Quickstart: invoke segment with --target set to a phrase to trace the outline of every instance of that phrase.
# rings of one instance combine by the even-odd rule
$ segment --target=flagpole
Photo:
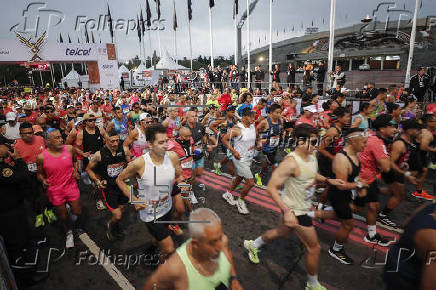
[[[175,0],[173,0],[174,12],[174,17],[173,22],[174,20],[173,26],[174,30],[174,59],[176,63],[177,64],[178,64],[177,55],[177,28],[174,24],[175,24],[177,19],[176,15],[176,11]]]
[[[52,80],[52,86],[54,89],[55,85],[55,81],[53,71],[54,67],[52,67],[51,63],[49,63],[51,76]]]
[[[269,89],[271,92],[272,84],[272,76],[269,72],[271,69],[272,71],[272,4],[273,0],[269,0],[270,4],[270,7],[269,11],[270,15],[269,24],[269,66],[268,70],[269,78]]]
[[[237,28],[237,20],[236,7],[233,8],[235,9],[234,16],[234,47],[234,64],[237,65],[238,63],[237,47],[238,45]]]
[[[60,63],[61,73],[63,79],[64,77],[64,72],[62,63]]]
[[[335,24],[336,4],[336,0],[331,0],[330,19],[330,32],[329,41],[328,62],[328,66],[327,70],[329,75],[327,87],[329,88],[331,87],[331,83],[330,72],[333,71],[334,46],[335,28]]]
[[[251,85],[251,78],[250,80],[251,74],[251,66],[250,61],[251,63],[250,54],[250,9],[249,4],[250,6],[250,0],[247,0],[247,43],[247,59],[248,63],[247,68],[248,77],[247,84],[247,88],[250,89]]]
[[[211,7],[209,7],[209,19],[210,41],[210,46],[211,62],[210,61],[212,70],[214,69],[214,65],[213,50],[213,43],[212,26],[212,14]]]
[[[41,87],[44,87],[43,78],[42,77],[42,73],[40,69],[39,73],[40,73]]]
[[[191,30],[191,21],[189,19],[189,15],[188,18],[188,25],[189,39],[190,55],[190,68],[192,73],[193,65],[192,51],[192,47]]]
[[[412,29],[410,38],[409,53],[407,66],[405,79],[405,83],[404,87],[409,89],[410,83],[410,79],[411,69],[414,51],[415,42],[416,34],[416,28],[417,16],[420,3],[420,0],[416,0],[416,4],[414,14],[412,25]]]
[[[153,58],[153,52],[151,42],[151,32],[149,28],[148,31],[149,42],[150,54],[150,63],[152,68],[153,66],[153,61],[152,56]]]

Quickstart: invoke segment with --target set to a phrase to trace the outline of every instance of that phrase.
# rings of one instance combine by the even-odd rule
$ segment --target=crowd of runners
[[[196,179],[203,174],[206,159],[214,159],[214,174],[221,175],[226,170],[232,177],[232,183],[222,195],[223,201],[243,215],[250,215],[250,206],[245,200],[254,186],[265,188],[282,212],[277,224],[257,237],[241,232],[248,259],[255,264],[260,263],[259,252],[262,246],[295,233],[306,248],[307,289],[327,289],[318,282],[318,262],[321,249],[312,219],[337,219],[341,224],[328,254],[342,264],[354,264],[344,248],[353,226],[353,213],[366,209],[367,235],[363,238],[366,243],[390,248],[387,265],[399,263],[397,271],[385,271],[384,276],[388,289],[436,289],[436,261],[428,258],[428,252],[436,249],[436,207],[433,202],[414,213],[405,226],[398,226],[407,221],[391,219],[391,214],[409,194],[404,184],[410,183],[417,187],[410,197],[431,201],[435,199],[433,192],[427,192],[423,187],[429,169],[436,169],[436,104],[417,103],[417,97],[400,87],[376,88],[372,82],[353,96],[360,99],[356,113],[339,83],[323,97],[313,93],[310,86],[303,91],[297,88],[283,90],[279,87],[258,93],[246,88],[198,90],[191,89],[175,94],[169,89],[145,88],[131,91],[70,89],[35,89],[30,93],[18,88],[4,88],[0,90],[0,186],[2,190],[0,206],[0,233],[4,240],[12,269],[20,269],[23,254],[29,247],[29,234],[32,228],[41,228],[58,220],[63,227],[66,248],[72,248],[83,224],[79,182],[93,187],[96,198],[96,210],[109,210],[112,217],[106,222],[106,236],[109,241],[123,239],[123,229],[118,225],[127,206],[134,206],[160,252],[161,264],[145,283],[147,289],[197,289],[221,289],[227,287],[242,289],[228,244],[229,238],[223,232],[220,217],[211,209],[200,207],[193,190]],[[404,231],[400,240],[395,243],[377,233],[377,225]],[[189,238],[176,250],[172,235],[181,236],[187,229]],[[30,201],[33,224],[29,226],[24,201]],[[409,259],[400,259],[404,248],[417,252]],[[388,202],[381,209],[379,199],[380,194],[390,195]],[[189,220],[188,226],[164,223],[175,220]],[[260,171],[252,172],[253,162],[260,163]]]

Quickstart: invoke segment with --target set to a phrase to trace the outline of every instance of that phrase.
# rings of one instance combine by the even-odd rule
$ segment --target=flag
[[[215,4],[214,1],[215,0],[209,0],[209,7],[212,8],[213,8]]]
[[[141,31],[143,37],[145,33],[145,22],[143,17],[142,8],[141,11],[140,15]]]
[[[277,29],[277,38],[279,35],[279,31]]]
[[[174,10],[173,23],[173,30],[176,31],[178,26],[177,22],[177,18],[176,11],[175,1],[173,2],[174,6]]]
[[[404,2],[403,9],[406,10],[406,4]]]
[[[293,25],[292,30],[294,33],[294,27]]]
[[[423,4],[423,0],[421,0],[420,5],[420,10],[422,8]]]
[[[92,43],[95,43],[95,39],[93,31],[91,31],[91,35]]]
[[[63,39],[61,34],[60,32],[59,42],[62,43],[63,43]]]
[[[114,42],[114,35],[113,24],[111,15],[108,3],[107,5],[108,11],[108,21],[109,27],[112,43]]]
[[[139,19],[137,15],[137,31],[139,42],[141,42],[141,29]]]
[[[147,20],[146,18],[147,23],[147,27],[150,27],[151,25],[151,12],[149,2],[149,0],[146,0],[146,14]]]
[[[89,43],[89,35],[87,30],[85,26],[85,35],[86,43]]]
[[[325,24],[325,18],[323,18],[323,24]]]
[[[160,0],[154,0],[156,4],[156,10],[158,15],[158,19],[159,21],[161,16],[160,5]]]
[[[71,39],[68,33],[68,42],[71,43],[72,43]]]
[[[192,0],[187,0],[188,12],[188,18],[190,22],[192,19]]]
[[[234,0],[233,11],[233,19],[235,19],[238,14],[238,0]]]
[[[313,28],[314,25],[314,21],[312,19],[312,23],[311,25]]]

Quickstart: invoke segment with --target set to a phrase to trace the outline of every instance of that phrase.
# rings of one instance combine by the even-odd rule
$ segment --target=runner
[[[95,124],[98,128],[103,129],[104,127],[104,114],[100,108],[100,104],[101,105],[99,100],[94,99],[89,109],[88,113],[95,116],[96,120]]]
[[[147,142],[149,143],[151,151],[134,160],[121,172],[116,181],[122,191],[134,205],[139,212],[140,219],[142,220],[152,236],[152,241],[155,246],[157,243],[161,251],[160,259],[162,263],[170,255],[174,252],[174,244],[170,234],[167,223],[155,223],[155,221],[159,221],[163,222],[172,220],[172,200],[170,196],[174,182],[180,178],[182,171],[178,157],[174,152],[167,152],[168,148],[168,140],[166,128],[160,124],[156,124],[147,128],[146,133]],[[132,194],[125,180],[136,177],[139,185],[138,192],[138,197]]]
[[[218,175],[222,175],[221,168],[232,158],[232,154],[229,149],[225,147],[224,143],[222,141],[223,136],[227,133],[229,129],[235,127],[237,123],[237,119],[235,117],[235,106],[229,105],[226,109],[226,113],[225,118],[218,119],[210,125],[210,129],[218,135],[221,146],[221,150],[226,156],[219,162],[214,162],[215,173]],[[229,167],[229,172],[234,180],[235,175],[234,170],[233,162],[230,162]],[[219,127],[219,132],[218,130]]]
[[[43,216],[44,214],[49,224],[57,220],[57,219],[51,208],[47,209],[48,203],[42,195],[43,192],[41,184],[37,181],[37,169],[36,160],[38,155],[43,152],[46,147],[45,144],[44,138],[39,136],[35,136],[32,124],[28,122],[20,123],[20,133],[21,139],[18,139],[14,146],[15,150],[24,161],[26,163],[30,176],[32,192],[30,199],[35,216],[35,228],[45,225]]]
[[[218,145],[218,137],[217,133],[210,128],[211,124],[221,117],[221,113],[217,109],[219,108],[218,107],[214,105],[211,105],[208,112],[204,117],[201,123],[205,126],[205,132],[207,135],[209,142],[208,141],[209,146],[207,146],[207,151],[208,153],[213,151]]]
[[[79,217],[81,214],[80,192],[76,181],[80,176],[77,170],[76,154],[74,148],[69,145],[64,145],[60,131],[51,127],[46,134],[46,140],[47,148],[42,153],[38,155],[36,160],[38,173],[38,179],[46,189],[46,193],[50,201],[56,209],[57,215],[62,222],[66,235],[66,248],[70,248],[74,247],[74,238],[71,225],[71,220],[65,204],[68,203],[73,214]],[[78,219],[77,224],[80,224]]]
[[[429,167],[430,162],[434,160],[436,155],[436,139],[434,135],[436,132],[436,117],[432,114],[425,114],[421,119],[424,127],[421,129],[420,140],[419,144],[421,153],[421,159],[423,162],[423,173],[417,180],[417,189],[412,195],[417,198],[421,198],[429,200],[433,200],[435,196],[427,193],[427,191],[423,189],[423,185],[427,176],[428,171],[427,167]]]
[[[317,235],[311,219],[307,214],[312,206],[311,202],[307,197],[306,190],[316,182],[328,183],[332,185],[345,185],[344,181],[337,179],[330,179],[317,173],[317,162],[313,152],[318,142],[317,130],[308,124],[304,124],[296,127],[294,131],[294,140],[296,140],[296,149],[284,159],[273,173],[268,185],[268,191],[272,198],[283,212],[278,227],[266,232],[255,240],[244,240],[244,247],[249,251],[249,260],[257,265],[260,261],[258,257],[259,248],[265,244],[272,242],[277,239],[289,236],[294,230],[306,249],[306,269],[308,273],[308,281],[306,285],[306,289],[327,289],[318,282],[318,263],[321,247],[318,241]],[[284,191],[282,197],[278,189],[284,184]]]
[[[178,132],[181,126],[181,120],[179,116],[177,116],[178,111],[178,107],[168,107],[167,109],[168,113],[168,117],[161,124],[167,128],[167,132],[168,138],[173,139],[177,137],[178,136]]]
[[[160,266],[148,279],[144,285],[144,289],[151,290],[156,289],[156,285],[159,285],[159,289],[187,289],[191,290],[198,289],[204,290],[225,289],[230,289],[239,290],[243,289],[239,281],[234,264],[232,254],[228,245],[228,237],[223,233],[221,220],[215,212],[207,208],[200,208],[191,213],[190,218],[189,230],[191,238],[181,245],[165,264]]]
[[[256,184],[259,186],[263,186],[262,180],[261,176],[265,176],[265,172],[266,172],[269,166],[271,166],[273,172],[278,165],[278,163],[276,160],[276,155],[278,148],[281,136],[283,129],[281,117],[281,109],[280,105],[276,104],[272,104],[269,110],[269,116],[265,119],[259,123],[259,124],[256,128],[257,134],[262,134],[262,152],[266,157],[266,162],[259,173],[255,173]]]
[[[241,111],[242,117],[241,121],[235,127],[231,128],[227,134],[223,137],[222,141],[227,148],[231,151],[233,155],[232,160],[237,176],[233,181],[230,187],[222,196],[229,204],[233,206],[236,205],[240,214],[249,214],[246,204],[244,200],[250,190],[254,185],[254,178],[250,168],[253,159],[256,142],[257,141],[256,130],[254,126],[254,118],[255,112],[248,107]],[[237,200],[234,199],[233,192],[242,180],[244,180],[245,184],[241,191],[240,196]],[[233,139],[233,145],[229,142]]]
[[[136,123],[137,123],[140,118],[141,112],[139,103],[135,102],[132,107],[133,109],[126,116],[128,120],[131,127],[135,128]]]
[[[375,134],[368,137],[367,145],[364,150],[360,155],[361,167],[359,178],[368,185],[367,193],[365,199],[368,204],[368,208],[366,220],[368,227],[368,234],[364,237],[364,241],[370,243],[377,244],[381,246],[388,246],[392,243],[377,233],[376,228],[377,212],[380,206],[378,199],[380,192],[377,182],[376,176],[381,172],[389,172],[391,168],[391,164],[385,143],[390,143],[392,139],[397,131],[391,122],[393,118],[389,115],[385,114],[381,114],[373,121],[373,126],[376,131]]]
[[[389,216],[393,209],[397,208],[404,199],[405,197],[405,182],[406,180],[413,184],[416,184],[416,177],[412,175],[409,169],[409,164],[412,160],[411,157],[417,154],[417,149],[414,140],[418,137],[419,131],[419,125],[417,121],[413,119],[409,119],[401,122],[402,132],[403,132],[392,144],[392,149],[388,151],[390,156],[391,167],[390,171],[386,173],[382,173],[383,180],[389,185],[391,197],[388,201],[384,209],[378,214],[377,221],[384,225],[394,228],[398,227],[396,223],[391,220]]]
[[[106,235],[109,240],[114,240],[114,238],[122,238],[122,234],[119,225],[119,221],[121,220],[125,205],[128,203],[128,199],[118,187],[115,181],[117,177],[130,161],[128,149],[127,151],[120,142],[118,134],[115,130],[109,131],[109,133],[104,146],[94,154],[87,167],[86,171],[98,190],[101,190],[107,206],[112,213],[112,217],[107,223],[107,228]],[[98,175],[95,170],[98,166],[100,170]]]
[[[139,117],[139,122],[137,122],[134,129],[130,131],[129,136],[123,141],[124,150],[130,154],[129,148],[131,145],[131,153],[133,153],[134,159],[144,154],[146,149],[148,148],[147,141],[145,136],[146,128],[152,124],[152,117],[147,113],[142,113]]]
[[[7,123],[3,125],[0,129],[0,134],[4,135],[7,139],[12,140],[18,140],[20,137],[19,132],[20,124],[21,123],[17,122],[17,117],[16,113],[12,112],[8,112],[6,115],[6,121]]]
[[[119,135],[122,142],[128,137],[129,133],[129,127],[127,118],[123,115],[123,112],[121,107],[117,107],[114,109],[114,113],[115,117],[111,120],[113,121],[109,122],[106,128],[106,132],[110,132],[114,128]]]

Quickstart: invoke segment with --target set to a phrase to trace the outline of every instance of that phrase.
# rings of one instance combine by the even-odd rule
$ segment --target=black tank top
[[[103,137],[101,136],[99,128],[95,127],[95,133],[93,134],[89,134],[86,129],[85,127],[83,130],[83,152],[90,152],[93,154],[98,151],[103,147]]]
[[[394,245],[389,250],[385,268],[385,276],[387,284],[393,284],[401,283],[402,289],[419,289],[423,264],[426,261],[422,261],[417,255],[414,243],[414,238],[417,231],[424,229],[431,229],[436,230],[436,219],[431,214],[436,210],[436,204],[433,203],[422,209],[409,223],[406,227],[399,241]]]
[[[352,167],[352,171],[350,175],[348,176],[347,181],[348,182],[350,183],[355,182],[356,177],[360,176],[359,175],[360,169],[360,160],[358,165],[356,165],[348,154],[343,150],[337,153],[343,153],[346,156]],[[341,192],[342,193],[350,193],[351,195],[351,190],[341,190],[339,189],[335,186],[329,186],[329,188],[328,190],[333,193]]]
[[[122,144],[120,143],[114,156],[111,152],[107,147],[108,146],[103,146],[100,151],[101,157],[100,166],[101,170],[102,180],[107,180],[107,186],[111,188],[118,188],[118,187],[115,181],[118,176],[123,170],[126,163],[126,157],[123,148]]]

